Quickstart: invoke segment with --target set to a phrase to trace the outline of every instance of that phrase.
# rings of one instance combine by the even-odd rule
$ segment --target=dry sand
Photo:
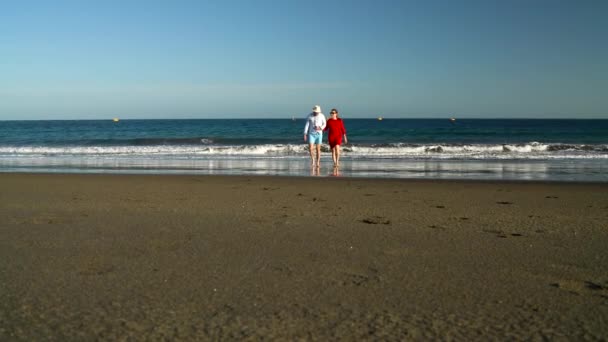
[[[396,339],[401,340],[440,339],[444,340],[533,339],[607,340],[608,334],[608,184],[520,183],[261,177],[1,174],[0,188],[0,340],[182,339],[187,340],[257,339],[356,340]]]

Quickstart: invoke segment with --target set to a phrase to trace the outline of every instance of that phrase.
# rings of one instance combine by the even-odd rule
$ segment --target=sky
[[[608,0],[537,0],[355,1],[278,1],[203,1],[168,0],[126,1],[27,1],[9,0],[0,2],[0,120],[35,119],[251,118],[288,118],[305,115],[318,103],[326,114],[334,106],[343,117],[464,118],[608,118]]]

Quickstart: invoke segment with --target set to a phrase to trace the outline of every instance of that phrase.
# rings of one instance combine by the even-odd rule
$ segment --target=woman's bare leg
[[[340,145],[336,145],[334,149],[335,151],[335,156],[334,161],[336,166],[339,166],[340,152]]]
[[[331,150],[332,152],[332,157],[334,164],[335,167],[337,165],[336,150],[336,146],[334,146],[334,148],[333,146]]]

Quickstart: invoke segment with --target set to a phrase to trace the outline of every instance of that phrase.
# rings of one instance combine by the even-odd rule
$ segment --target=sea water
[[[344,119],[349,144],[343,144],[340,169],[334,170],[328,145],[324,145],[320,171],[311,170],[307,146],[303,140],[304,118],[297,120],[283,119],[124,120],[117,122],[110,120],[52,121],[0,121],[0,172],[144,173],[315,176],[379,177],[402,178],[507,180],[592,181],[608,182],[608,120],[579,120],[465,119],[453,121],[445,119]]]

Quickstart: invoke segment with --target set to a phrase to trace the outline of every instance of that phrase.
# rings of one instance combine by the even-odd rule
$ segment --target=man
[[[319,105],[315,105],[311,113],[307,116],[304,131],[304,142],[308,141],[311,161],[311,166],[316,168],[320,167],[320,156],[323,131],[326,126],[326,119]]]

